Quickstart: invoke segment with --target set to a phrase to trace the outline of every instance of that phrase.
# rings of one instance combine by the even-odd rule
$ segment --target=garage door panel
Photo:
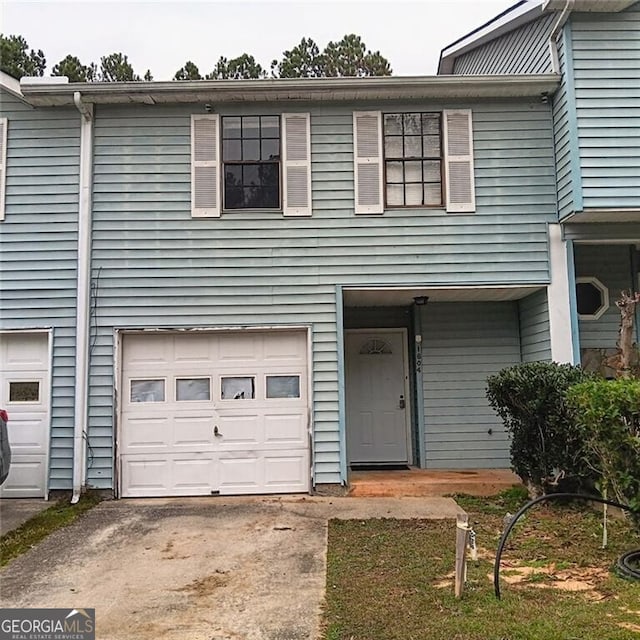
[[[123,495],[196,495],[217,490],[227,494],[307,491],[309,483],[308,425],[306,347],[306,331],[242,332],[234,331],[226,333],[178,334],[161,334],[145,347],[148,336],[130,335],[124,337],[123,386],[133,377],[149,381],[162,378],[167,381],[164,398],[151,384],[140,384],[139,402],[125,402],[121,423]],[[164,365],[149,367],[144,356],[145,348],[157,348],[157,338],[171,345],[169,357]],[[145,454],[157,462],[162,458],[169,467],[148,466],[145,472],[150,478],[142,477],[137,454]],[[153,474],[165,475],[166,479],[154,485]],[[211,463],[203,464],[201,455],[211,456]],[[163,400],[154,402],[146,400],[152,396]],[[135,355],[135,362],[129,363],[129,354]],[[132,463],[138,476],[133,476]],[[181,455],[180,462],[172,456]]]
[[[306,360],[306,341],[304,334],[283,333],[268,336],[264,343],[264,359],[269,365],[279,363],[285,361],[289,364],[303,364]]]
[[[9,474],[2,487],[2,497],[34,497],[44,495],[46,480],[46,455],[35,455],[23,454],[18,451],[12,451],[12,460]]]
[[[265,416],[264,423],[265,444],[273,444],[279,446],[287,446],[291,448],[295,446],[306,448],[307,444],[306,413],[292,413],[270,414]]]
[[[200,335],[176,336],[173,342],[174,346],[173,361],[177,364],[187,367],[202,365],[208,365],[211,361],[216,359],[217,346],[216,342],[210,334],[204,334]]]
[[[188,416],[174,415],[171,421],[173,424],[173,444],[178,447],[193,447],[197,448],[204,447],[210,448],[212,444],[214,424],[214,420],[212,416],[208,415],[204,416]]]
[[[155,416],[135,418],[124,415],[124,419],[128,428],[123,429],[122,445],[123,451],[132,451],[144,449],[168,448],[171,444],[171,426],[168,416]]]
[[[48,374],[50,365],[49,334],[44,332],[9,332],[0,334],[0,407],[7,410],[9,417],[7,429],[12,452],[12,461],[9,476],[0,489],[0,497],[44,497],[46,493],[48,465],[50,423],[49,403],[50,395],[50,378]]]
[[[167,336],[160,334],[155,335],[147,335],[138,340],[126,340],[124,357],[125,357],[128,368],[139,370],[147,367],[151,367],[151,371],[158,371],[157,367],[165,367],[173,360],[173,344],[172,340],[167,340]]]
[[[127,455],[122,457],[123,497],[170,496],[210,495],[213,490],[212,482],[215,478],[215,468],[213,455],[204,455],[183,456],[176,454],[163,456],[145,455]]]
[[[303,481],[309,477],[310,473],[308,455],[306,451],[295,450],[268,454],[264,457],[264,485],[274,492],[287,492],[304,491],[306,487],[306,482],[303,487]]]

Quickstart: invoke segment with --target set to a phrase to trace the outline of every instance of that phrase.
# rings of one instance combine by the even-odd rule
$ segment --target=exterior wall
[[[543,283],[549,282],[546,223],[556,218],[550,107],[537,102],[506,101],[474,107],[474,136],[477,206],[476,214],[451,214],[431,209],[392,210],[378,217],[354,216],[352,106],[294,106],[295,112],[311,111],[313,190],[313,218],[283,218],[279,212],[225,212],[220,219],[193,219],[190,215],[190,113],[202,111],[202,105],[165,107],[99,107],[96,115],[95,138],[93,254],[94,329],[92,337],[89,440],[93,454],[88,482],[100,487],[112,487],[113,439],[114,327],[203,327],[310,323],[312,331],[316,483],[339,483],[338,361],[335,285],[433,285]],[[225,109],[225,113],[278,113],[275,105],[247,105]],[[384,108],[411,110],[466,106],[442,104],[392,104]],[[357,105],[357,109],[379,108],[383,105]]]
[[[0,114],[8,119],[8,135],[5,218],[0,224],[0,297],[1,301],[0,329],[24,329],[53,327],[53,350],[50,479],[50,489],[71,489],[73,443],[77,234],[79,165],[79,113],[74,109],[34,109],[8,93],[2,92]]]
[[[518,313],[520,330],[521,350],[521,362],[549,361],[552,359],[551,349],[548,300],[547,291],[543,289],[518,301]]]
[[[637,289],[638,284],[634,277],[632,270],[632,255],[633,247],[626,245],[576,245],[575,246],[575,265],[576,277],[596,276],[608,289],[610,306],[607,311],[597,320],[579,320],[580,349],[614,349],[617,343],[620,318],[620,314],[615,304],[622,290]]]
[[[434,303],[428,304],[422,316],[423,356],[423,379],[425,406],[426,466],[433,469],[488,468],[509,468],[509,444],[502,424],[486,399],[486,378],[505,367],[520,363],[520,344],[518,328],[518,310],[516,302]]]
[[[555,17],[554,13],[540,18],[497,38],[490,42],[462,55],[455,60],[453,73],[457,75],[470,74],[534,74],[551,72],[551,60],[548,45],[548,40]]]
[[[573,71],[575,78],[575,93],[584,209],[640,207],[640,191],[638,187],[638,176],[640,172],[640,45],[640,2],[623,12],[606,14],[573,14],[571,22],[573,49]]]
[[[561,74],[561,85],[553,97],[554,143],[555,149],[557,184],[557,197],[559,218],[562,219],[571,213],[576,209],[574,195],[581,193],[580,185],[574,182],[579,179],[577,164],[577,127],[575,121],[575,108],[570,24],[566,24],[558,44],[559,69]]]

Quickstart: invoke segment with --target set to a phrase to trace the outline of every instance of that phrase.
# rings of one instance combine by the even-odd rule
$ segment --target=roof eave
[[[35,106],[58,106],[73,105],[74,93],[79,92],[86,103],[103,104],[217,103],[291,101],[301,102],[318,101],[353,101],[407,99],[461,99],[525,97],[553,93],[559,84],[559,76],[552,74],[536,75],[446,76],[363,78],[233,80],[105,83],[36,84],[22,83],[21,90],[28,102]]]

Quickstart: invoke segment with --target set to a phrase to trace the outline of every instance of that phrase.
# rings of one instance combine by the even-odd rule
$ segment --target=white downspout
[[[552,73],[559,74],[560,72],[560,68],[557,41],[557,37],[568,18],[570,13],[574,6],[576,0],[566,0],[566,3],[563,9],[554,25],[550,34],[548,43],[551,57],[552,67]]]
[[[74,92],[74,102],[81,115],[79,189],[78,234],[76,321],[75,393],[73,468],[73,490],[71,504],[78,503],[85,481],[86,445],[88,414],[88,384],[90,320],[91,216],[91,195],[93,140],[93,105],[82,102],[81,92]]]

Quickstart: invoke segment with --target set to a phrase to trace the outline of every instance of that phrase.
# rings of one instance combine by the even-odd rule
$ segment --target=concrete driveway
[[[325,584],[327,519],[332,518],[454,518],[459,509],[451,498],[327,498],[294,496],[271,498],[209,498],[126,500],[103,502],[70,527],[55,532],[41,544],[5,567],[0,575],[2,603],[6,607],[68,607],[96,609],[97,638],[101,640],[178,640],[305,640],[317,638]],[[452,545],[456,527],[452,521]]]

